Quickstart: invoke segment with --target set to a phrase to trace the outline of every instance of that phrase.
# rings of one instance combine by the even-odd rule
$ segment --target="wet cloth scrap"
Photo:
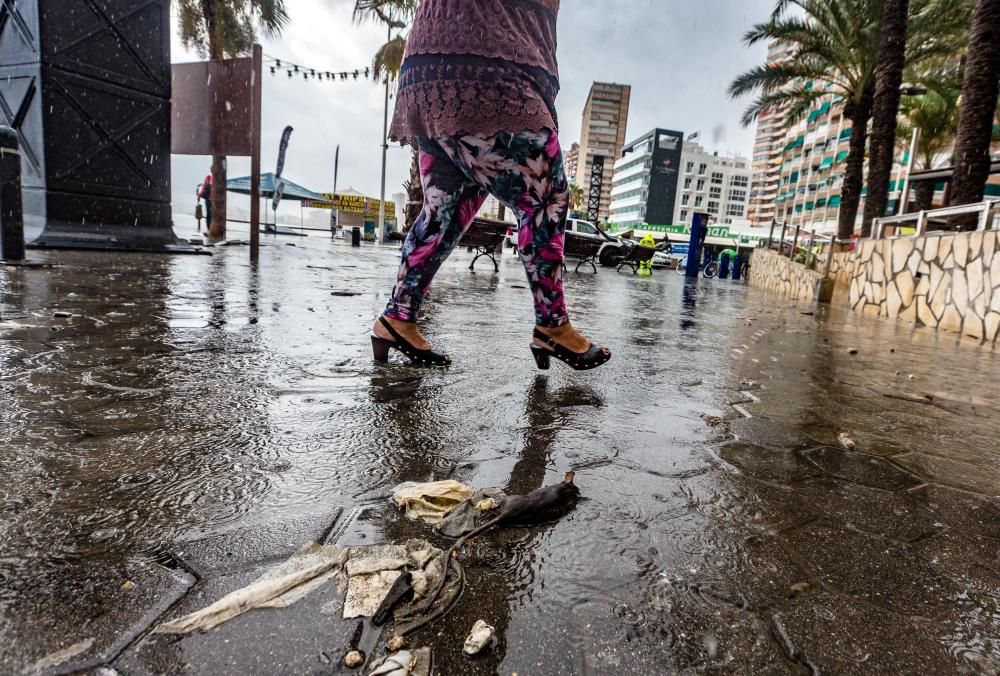
[[[408,517],[424,521],[431,524],[436,524],[456,506],[470,497],[474,493],[471,488],[457,481],[449,480],[429,483],[416,483],[410,482],[401,484],[394,489],[392,497],[396,505],[404,509]]]
[[[236,617],[256,608],[286,608],[322,586],[335,581],[340,594],[320,610],[327,615],[343,614],[344,620],[374,615],[395,581],[405,572],[411,575],[414,599],[423,600],[428,590],[436,588],[441,575],[443,553],[425,541],[413,539],[402,545],[387,545],[347,548],[310,543],[302,547],[289,559],[272,567],[251,584],[227,595],[204,609],[159,625],[155,632],[167,634],[187,634],[199,631],[209,631]],[[423,613],[434,611],[439,604],[451,604],[461,588],[431,604],[410,604],[420,608],[409,611]],[[409,619],[409,613],[402,614]]]
[[[415,651],[403,650],[374,663],[370,676],[430,676],[432,661],[431,648],[422,648]]]
[[[248,586],[229,594],[206,608],[183,617],[162,624],[154,631],[169,634],[186,634],[198,631],[208,631],[250,610],[257,608],[283,608],[289,606],[332,579],[337,575],[348,560],[349,550],[342,548],[311,543],[304,546],[286,561],[270,569]]]
[[[352,549],[345,570],[347,578],[347,591],[343,606],[343,619],[373,616],[397,579],[405,572],[410,572],[413,579],[415,595],[422,596],[427,584],[427,577],[433,573],[431,563],[441,555],[441,551],[422,540],[410,540],[404,545],[382,545]],[[334,614],[340,610],[336,601],[322,608],[324,613]]]
[[[460,482],[450,480],[430,483],[404,483],[395,488],[392,495],[394,503],[405,510],[408,517],[424,521],[435,526],[436,531],[449,538],[457,538],[474,530],[482,524],[484,517],[498,507],[506,497],[502,490],[495,488],[488,488],[477,492]]]

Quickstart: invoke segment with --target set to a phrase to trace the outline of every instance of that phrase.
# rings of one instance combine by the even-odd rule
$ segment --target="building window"
[[[711,181],[713,184],[722,185],[723,183],[724,175],[719,172],[713,172],[712,174]]]
[[[696,208],[700,208],[702,206],[703,202],[703,197],[701,196],[696,196],[695,201],[695,206]]]
[[[688,161],[686,167],[686,173],[690,174],[691,173],[693,172],[694,168],[694,163],[690,161]]]
[[[680,221],[684,223],[687,219],[688,215],[688,211],[686,210],[681,210],[680,215]]]
[[[688,206],[690,201],[690,195],[686,194],[682,196],[682,205],[684,206]]]
[[[692,179],[689,177],[684,179],[684,189],[686,190],[690,190],[691,188],[692,183]]]
[[[733,175],[730,180],[730,185],[734,187],[747,187],[749,182],[749,178],[744,175]]]
[[[698,174],[700,176],[704,176],[706,173],[707,169],[707,165],[703,163],[699,165],[699,169]]]
[[[717,215],[719,212],[719,203],[716,201],[708,201],[707,209],[710,214]]]
[[[737,201],[741,202],[746,200],[747,193],[743,190],[736,190],[734,189],[729,191],[729,201]]]
[[[699,192],[703,192],[705,188],[705,180],[703,179],[699,179],[697,183],[697,185],[696,190]]]
[[[726,212],[728,216],[743,217],[744,213],[743,206],[740,204],[730,204],[727,208],[727,212]]]
[[[722,188],[717,186],[710,186],[710,197],[712,198],[721,199]]]

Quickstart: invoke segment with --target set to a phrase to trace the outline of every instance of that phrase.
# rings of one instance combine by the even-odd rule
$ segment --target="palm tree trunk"
[[[870,237],[873,219],[885,216],[888,204],[889,186],[896,144],[896,131],[905,56],[909,0],[885,0],[879,58],[875,74],[875,90],[872,117],[872,127],[869,151],[868,193],[865,204],[862,227],[862,237]]]
[[[404,233],[408,233],[412,228],[423,207],[423,202],[424,198],[421,179],[419,169],[419,158],[418,153],[415,149],[412,154],[412,158],[410,170],[410,178],[407,190],[408,196],[408,201],[405,216]]]
[[[915,203],[915,207],[917,211],[922,211],[930,210],[933,205],[933,200],[935,192],[935,183],[932,181],[921,181],[914,184],[913,191]]]
[[[851,120],[853,125],[849,148],[849,154],[846,160],[838,227],[838,239],[850,239],[854,233],[864,176],[864,165],[867,134],[867,126],[871,116],[873,93],[873,87],[869,86],[860,96],[859,100],[846,108],[844,115]]]
[[[226,239],[227,217],[227,160],[225,156],[215,155],[212,159],[211,169],[212,181],[211,199],[212,203],[212,218],[209,224],[209,237],[213,242]],[[214,17],[214,0],[203,0],[202,7],[205,15],[209,44],[209,55],[212,60],[220,60],[224,58],[221,40]],[[223,112],[219,109],[212,112],[214,119],[213,124],[222,119]],[[223,107],[224,101],[214,96],[216,106]]]
[[[959,125],[955,146],[955,164],[954,177],[951,187],[950,205],[972,204],[982,201],[990,167],[990,143],[1000,86],[1000,0],[978,0],[974,14],[963,83]],[[958,230],[975,228],[976,219],[964,216],[950,218],[950,225]]]

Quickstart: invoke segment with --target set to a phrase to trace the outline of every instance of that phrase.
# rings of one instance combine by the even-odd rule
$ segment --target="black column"
[[[45,228],[32,245],[40,247],[171,251],[186,250],[172,231],[170,197],[170,61],[169,0],[0,0],[0,120],[14,127],[21,135],[25,225]]]

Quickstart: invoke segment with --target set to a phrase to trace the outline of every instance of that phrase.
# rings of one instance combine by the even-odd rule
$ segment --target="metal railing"
[[[919,237],[928,233],[928,226],[936,221],[944,220],[945,225],[949,217],[964,215],[978,215],[977,231],[994,230],[1000,229],[1000,200],[990,199],[981,203],[921,211],[902,215],[875,219],[871,239],[883,239],[889,237]],[[901,228],[914,228],[914,233],[905,235],[897,234]],[[945,230],[941,234],[955,231]],[[891,234],[886,233],[891,230]]]
[[[775,219],[772,223],[769,237],[758,244],[759,248],[774,249],[777,244],[777,251],[780,256],[785,256],[792,260],[796,259],[797,253],[803,257],[801,262],[811,269],[815,269],[819,257],[815,251],[817,247],[823,248],[828,243],[832,245],[837,240],[831,235],[817,232],[813,229],[807,232],[799,226],[795,227],[793,236],[791,228],[787,224],[778,223]],[[781,228],[780,238],[776,240],[774,233],[779,224]]]

